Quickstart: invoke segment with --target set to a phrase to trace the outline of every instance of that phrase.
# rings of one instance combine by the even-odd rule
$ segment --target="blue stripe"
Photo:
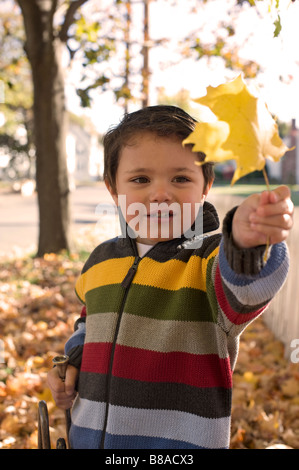
[[[204,449],[204,448],[182,441],[156,437],[136,436],[116,435],[112,435],[107,433],[105,440],[105,449]]]
[[[269,276],[274,273],[283,263],[286,274],[288,270],[287,245],[284,242],[277,244],[271,246],[271,251],[270,256],[265,265],[257,275],[252,275],[250,276],[242,274],[236,274],[231,268],[228,262],[224,252],[223,242],[221,242],[219,252],[219,265],[222,276],[232,284],[236,286],[244,286],[249,285],[254,282],[258,279],[265,278]]]
[[[106,435],[104,448],[107,449],[180,449],[205,449],[207,448],[194,445],[183,441],[154,437],[136,436],[114,435],[107,433]],[[70,441],[72,449],[99,449],[101,440],[102,432],[99,430],[94,430],[77,426],[72,424],[70,432]]]
[[[87,428],[80,427],[72,424],[70,430],[69,436],[71,448],[74,449],[99,449],[101,441],[102,431],[98,430],[95,430]]]

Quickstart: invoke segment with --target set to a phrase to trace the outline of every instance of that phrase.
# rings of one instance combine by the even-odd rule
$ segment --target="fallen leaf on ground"
[[[28,258],[4,263],[1,272],[0,297],[0,337],[4,342],[4,363],[0,364],[0,449],[32,449],[37,447],[37,417],[38,401],[45,400],[48,405],[52,444],[54,449],[58,437],[64,437],[65,429],[64,412],[56,407],[47,384],[47,372],[52,366],[52,358],[57,354],[63,353],[65,342],[72,333],[74,322],[78,317],[81,307],[74,292],[74,280],[78,276],[83,264],[83,260],[65,255],[53,255],[43,259],[34,259]],[[290,363],[285,359],[283,346],[259,318],[248,327],[241,337],[239,354],[233,377],[234,384],[232,410],[231,449],[265,449],[270,446],[281,446],[299,449],[299,378],[298,365]]]

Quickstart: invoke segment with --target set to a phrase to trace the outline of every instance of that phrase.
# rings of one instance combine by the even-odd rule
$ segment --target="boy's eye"
[[[142,184],[149,182],[149,179],[146,177],[135,177],[137,178],[133,178],[131,181],[135,183]]]
[[[174,178],[174,182],[182,183],[189,182],[190,180],[190,179],[184,176],[178,176]]]

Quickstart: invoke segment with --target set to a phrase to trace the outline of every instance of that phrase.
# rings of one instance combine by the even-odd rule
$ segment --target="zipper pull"
[[[121,284],[126,290],[130,285],[131,283],[132,282],[137,270],[138,265],[141,258],[137,257],[136,257],[132,266],[131,266]]]

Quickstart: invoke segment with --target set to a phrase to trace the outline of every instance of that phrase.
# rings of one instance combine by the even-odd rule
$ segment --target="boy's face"
[[[199,203],[203,202],[212,184],[204,189],[205,183],[201,167],[195,164],[195,154],[187,147],[183,147],[181,141],[170,138],[159,137],[151,133],[142,133],[133,137],[129,145],[125,146],[121,152],[116,177],[116,192],[112,191],[111,187],[107,185],[116,205],[120,206],[127,223],[137,235],[137,241],[147,244],[154,244],[160,241],[165,241],[179,236],[194,223],[199,207]]]

